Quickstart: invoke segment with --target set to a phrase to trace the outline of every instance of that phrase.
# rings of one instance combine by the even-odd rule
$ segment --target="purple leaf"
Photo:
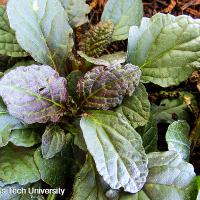
[[[85,76],[80,79],[77,86],[77,92],[82,100],[82,106],[90,108],[102,109],[106,110],[112,107],[119,105],[122,101],[125,95],[131,96],[135,89],[139,83],[141,73],[140,68],[131,64],[127,64],[123,66],[119,64],[111,67],[99,66],[94,68],[90,71],[85,74]]]
[[[20,119],[29,124],[36,123],[45,123],[48,121],[57,122],[64,113],[65,109],[64,104],[66,103],[68,96],[66,86],[66,79],[59,76],[57,72],[48,66],[42,65],[33,65],[26,67],[22,66],[15,69],[4,75],[4,76],[0,81],[0,94],[4,101],[7,106],[9,113],[15,117]]]

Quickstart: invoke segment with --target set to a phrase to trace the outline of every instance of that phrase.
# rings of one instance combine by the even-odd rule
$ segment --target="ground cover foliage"
[[[99,19],[95,15],[92,10],[96,4],[83,0],[9,0],[7,4],[0,6],[0,141],[0,188],[6,192],[0,194],[0,199],[9,200],[45,199],[50,200],[60,199],[73,200],[197,200],[200,186],[199,169],[191,165],[191,156],[198,144],[200,135],[199,130],[200,126],[198,86],[194,89],[187,85],[193,81],[200,65],[200,20],[186,15],[175,16],[170,14],[158,13],[148,18],[143,16],[143,4],[141,0],[117,0],[99,1],[103,9]],[[11,194],[8,188],[62,188],[66,190],[64,196],[53,194],[46,195],[40,194]],[[112,50],[116,45],[124,47]]]

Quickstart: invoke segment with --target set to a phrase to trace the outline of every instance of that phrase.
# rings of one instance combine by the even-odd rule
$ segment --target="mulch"
[[[159,12],[172,14],[176,16],[181,15],[183,14],[192,16],[194,18],[200,18],[200,0],[143,0],[144,10],[145,15],[146,17],[150,17],[155,14]]]

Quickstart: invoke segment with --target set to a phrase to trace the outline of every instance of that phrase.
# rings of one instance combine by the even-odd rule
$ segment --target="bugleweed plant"
[[[83,0],[9,0],[6,7],[0,6],[0,67],[1,71],[0,88],[0,174],[1,200],[26,200],[30,199],[41,200],[45,199],[100,200],[197,200],[200,178],[195,174],[193,166],[189,163],[190,153],[197,139],[195,134],[190,135],[191,115],[199,125],[193,110],[197,108],[197,102],[194,96],[188,92],[181,91],[179,85],[186,80],[200,65],[200,20],[185,16],[176,17],[171,15],[157,14],[151,18],[143,18],[143,9],[141,0],[108,0],[103,11],[100,23],[90,26],[87,15],[90,11],[89,5]],[[52,190],[52,194],[46,195],[39,193],[17,194],[10,192],[10,188],[18,189],[23,188],[66,188],[64,197],[54,194],[58,190]],[[147,85],[162,88],[164,97],[157,105],[149,102],[146,89]],[[112,43],[128,39],[128,47],[127,52],[108,53],[107,49]],[[167,151],[159,151],[157,145],[158,131],[157,124],[164,124],[167,129],[163,129],[161,134],[166,135]],[[85,32],[78,32],[80,27],[84,27]],[[169,87],[177,89],[167,93]]]

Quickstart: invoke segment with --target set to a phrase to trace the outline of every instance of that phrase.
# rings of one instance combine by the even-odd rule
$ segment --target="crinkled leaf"
[[[125,62],[127,57],[127,53],[122,51],[113,53],[113,54],[104,55],[98,58],[91,57],[87,56],[84,52],[80,51],[78,51],[78,54],[88,62],[95,65],[101,65],[109,67],[113,65],[116,65],[121,64]]]
[[[43,135],[42,136],[42,146],[41,146],[43,158],[48,159],[54,157],[57,153],[61,151],[66,141],[65,140],[65,134],[64,130],[59,127],[58,125],[53,124],[48,126],[47,126],[45,131]]]
[[[65,61],[68,53],[71,47],[71,36],[72,30],[68,24],[64,10],[59,0],[42,0],[44,1],[36,0],[22,0],[18,1],[14,0],[9,0],[7,7],[8,17],[12,28],[16,31],[16,36],[19,43],[26,51],[30,53],[33,58],[40,63],[50,65],[56,69],[57,71],[62,72],[62,69],[65,65]]]
[[[108,183],[112,189],[118,189],[122,187],[125,191],[133,193],[138,192],[143,186],[145,182],[148,171],[147,166],[147,160],[146,155],[144,149],[142,145],[142,140],[140,136],[126,120],[119,114],[114,112],[108,111],[91,111],[88,115],[82,118],[80,123],[88,150],[93,157],[96,164],[97,172],[102,176],[106,183]]]
[[[138,67],[128,64],[124,66],[119,65],[110,67],[99,66],[94,68],[90,71],[85,74],[80,80],[77,87],[77,92],[82,100],[82,104],[86,107],[91,108],[104,109],[104,110],[120,105],[125,95],[131,96],[137,86],[138,86],[141,73]]]
[[[132,64],[140,66],[142,73],[142,82],[152,82],[159,85],[163,87],[167,87],[173,85],[178,85],[183,81],[187,79],[194,69],[200,65],[199,62],[200,48],[199,44],[200,32],[200,20],[191,18],[191,17],[185,15],[176,17],[172,15],[157,14],[149,20],[144,19],[140,27],[133,27],[130,29],[128,46],[129,60]]]
[[[107,200],[107,198],[105,196],[102,185],[101,186],[100,178],[96,171],[95,167],[91,158],[87,158],[87,159],[84,165],[80,171],[76,176],[75,178],[75,182],[73,190],[73,195],[71,199],[72,200]]]
[[[22,57],[27,56],[27,54],[20,46],[17,42],[16,37],[14,32],[10,27],[8,19],[6,12],[6,7],[0,5],[0,54],[2,55],[14,57]]]
[[[150,112],[150,103],[148,99],[148,93],[147,93],[145,88],[144,85],[140,84],[136,89],[132,95],[133,96],[127,97],[125,98],[122,103],[119,107],[117,107],[115,111],[123,115],[131,124],[134,128],[145,125],[148,121]]]
[[[67,155],[66,156],[65,152],[62,152],[53,157],[54,158],[48,159],[49,160],[43,158],[42,155],[41,150],[38,148],[35,152],[34,156],[34,160],[40,173],[41,177],[42,180],[49,185],[54,188],[61,187],[66,183],[66,177],[68,172],[69,174],[69,169],[70,163],[69,163]]]
[[[182,120],[179,120],[169,125],[166,135],[166,140],[168,145],[168,149],[171,150],[175,151],[180,154],[180,155],[183,159],[188,161],[189,160],[190,152],[190,147],[191,143],[189,139],[189,137],[190,127],[186,121]]]
[[[11,142],[15,145],[17,146],[30,147],[35,145],[41,142],[41,135],[40,131],[37,130],[39,129],[29,128],[20,128],[22,129],[13,130],[11,133],[9,140]]]
[[[38,122],[40,123],[44,123],[50,120],[54,122],[58,121],[60,117],[64,112],[64,107],[63,105],[67,100],[66,80],[58,75],[58,73],[48,66],[42,66],[33,65],[26,67],[22,66],[15,69],[4,75],[4,76],[0,81],[0,94],[7,106],[9,113],[17,118],[18,118],[29,124]]]
[[[194,169],[192,165],[182,160],[178,153],[171,151],[166,152],[156,152],[148,154],[148,159],[149,163],[148,164],[149,172],[146,183],[141,191],[133,195],[129,194],[122,194],[120,200],[178,200],[194,200],[197,195],[197,190],[195,180],[194,182],[195,176]]]
[[[112,41],[112,37],[114,29],[113,24],[113,23],[109,21],[104,21],[106,22],[100,22],[94,26],[93,26],[83,35],[82,36],[80,41],[78,45],[80,50],[84,52],[87,55],[91,57],[99,57],[105,51]]]
[[[1,98],[0,99],[0,147],[2,147],[8,144],[10,138],[11,132],[12,130],[23,127],[23,124],[17,119],[9,115],[9,114]]]
[[[110,0],[106,3],[101,19],[103,21],[107,21],[111,20],[113,22],[114,26],[113,41],[118,40],[124,40],[128,38],[128,36],[129,28],[134,25],[139,25],[141,21],[143,14],[143,5],[141,0],[125,0],[127,1],[121,0]]]
[[[0,161],[1,165],[0,166],[0,186],[4,186],[7,184],[19,183],[20,185],[24,185],[28,183],[32,183],[37,181],[40,180],[40,175],[38,170],[34,162],[33,156],[34,154],[34,150],[26,148],[20,148],[15,146],[7,145],[6,147],[0,148]]]
[[[151,114],[148,122],[145,126],[141,127],[139,127],[136,129],[139,134],[141,135],[143,143],[143,147],[145,148],[145,152],[148,153],[157,151],[157,147],[158,133],[157,122],[155,117]]]
[[[86,0],[79,0],[73,1],[75,0],[60,0],[62,4],[65,9],[66,14],[67,13],[69,21],[69,24],[73,27],[77,27],[89,21],[87,15],[90,11],[90,8],[88,4],[86,4]]]

